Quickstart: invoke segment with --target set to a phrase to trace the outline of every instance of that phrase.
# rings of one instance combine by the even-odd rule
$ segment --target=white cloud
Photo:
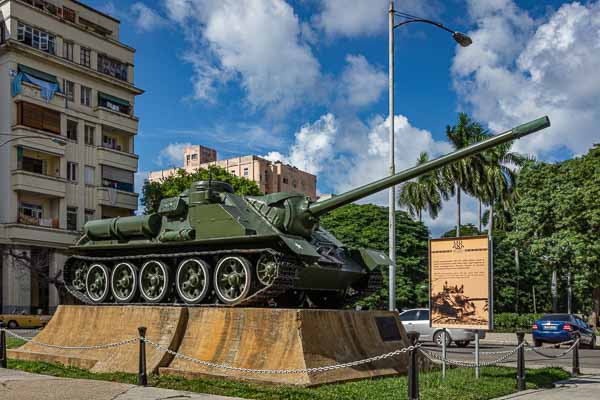
[[[160,151],[155,161],[156,164],[160,166],[169,168],[172,167],[178,167],[183,166],[184,156],[184,149],[192,144],[188,142],[186,143],[172,143],[167,146]]]
[[[348,103],[355,106],[365,106],[378,100],[383,92],[387,87],[387,74],[369,63],[363,55],[346,55],[346,61],[347,65],[344,69],[341,76],[341,90],[345,93]]]
[[[131,18],[134,24],[139,30],[144,31],[149,31],[160,27],[166,25],[166,20],[155,11],[147,6],[141,2],[137,2],[132,5],[130,10]]]
[[[388,18],[389,0],[362,0],[349,2],[348,0],[321,0],[321,12],[313,18],[313,22],[316,27],[322,30],[329,36],[334,36],[338,35],[354,37],[364,35],[376,35],[387,31],[388,27]],[[426,2],[422,0],[402,0],[398,10],[416,15],[422,17],[434,17],[440,7],[437,2]]]
[[[270,152],[264,157],[272,161],[280,161],[288,163],[302,170],[315,174],[320,173],[326,165],[331,165],[336,152],[334,145],[338,131],[336,120],[332,114],[329,113],[322,116],[315,122],[302,126],[299,131],[295,133],[295,142],[291,147],[287,155],[277,152]]]
[[[310,31],[303,27],[292,7],[282,0],[245,0],[241,1],[225,0],[165,0],[170,18],[179,23],[186,32],[191,45],[183,58],[194,66],[194,97],[199,100],[214,100],[217,88],[231,81],[238,81],[246,93],[249,104],[255,108],[269,108],[282,113],[312,97],[317,91],[321,75],[320,65],[303,37],[310,36]]]
[[[600,141],[600,131],[597,127],[597,122],[600,118],[600,75],[597,70],[600,63],[600,1],[584,5],[577,3],[565,4],[543,21],[534,21],[525,11],[520,9],[510,0],[481,1],[472,0],[469,4],[470,13],[477,23],[477,29],[469,34],[473,39],[473,46],[458,50],[452,69],[455,85],[464,102],[472,109],[476,118],[489,123],[490,129],[498,131],[546,114],[550,117],[553,127],[521,140],[515,144],[515,149],[543,157],[563,148],[577,154],[585,152],[592,144]]]

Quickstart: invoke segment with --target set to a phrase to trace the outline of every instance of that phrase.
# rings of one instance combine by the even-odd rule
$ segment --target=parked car
[[[50,319],[50,316],[44,315],[17,314],[0,314],[0,321],[4,323],[4,326],[10,329],[23,328],[37,328],[44,327]]]
[[[576,339],[577,337],[581,337],[580,345],[595,348],[596,339],[592,328],[585,322],[574,314],[548,314],[535,321],[532,327],[532,334],[535,346],[540,346],[544,343],[559,343]]]
[[[443,332],[441,328],[431,328],[429,322],[429,309],[425,308],[412,309],[401,312],[399,315],[404,327],[407,332],[419,332],[419,342],[433,342],[440,346],[443,344]],[[476,331],[457,328],[447,329],[446,342],[447,347],[453,342],[459,347],[464,347],[468,346],[470,342],[475,340]],[[485,338],[485,332],[480,330],[480,339]]]

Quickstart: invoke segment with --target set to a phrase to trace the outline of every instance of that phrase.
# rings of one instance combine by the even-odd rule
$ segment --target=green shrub
[[[540,318],[541,314],[537,314],[529,313],[525,314],[507,313],[499,313],[494,315],[494,330],[502,332],[513,332],[516,330],[523,330],[530,331],[532,325],[536,320]]]

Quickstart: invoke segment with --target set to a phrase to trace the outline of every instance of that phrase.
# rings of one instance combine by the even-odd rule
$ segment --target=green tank
[[[302,305],[337,308],[370,294],[381,286],[382,278],[380,268],[391,264],[386,253],[372,249],[347,247],[319,225],[319,217],[335,209],[459,160],[548,127],[550,123],[546,116],[452,153],[325,200],[314,202],[307,196],[296,193],[275,193],[262,196],[242,196],[235,194],[229,184],[217,181],[194,182],[190,188],[176,197],[163,199],[156,214],[91,221],[85,225],[83,236],[71,250],[63,270],[66,289],[80,301],[87,304],[124,303],[253,306],[297,307]]]

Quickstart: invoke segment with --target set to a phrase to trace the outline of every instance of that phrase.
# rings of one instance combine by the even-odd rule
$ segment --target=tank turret
[[[190,305],[214,304],[262,306],[267,305],[289,306],[306,305],[326,307],[340,307],[377,290],[383,280],[379,269],[392,263],[386,254],[378,250],[349,248],[319,226],[319,218],[330,211],[457,161],[548,127],[550,123],[546,116],[436,159],[322,201],[314,202],[308,197],[297,193],[275,193],[262,196],[238,196],[229,184],[213,180],[195,182],[179,196],[163,199],[156,214],[117,218],[88,222],[84,228],[84,235],[73,248],[64,268],[65,285],[71,294],[84,303],[182,303]]]

